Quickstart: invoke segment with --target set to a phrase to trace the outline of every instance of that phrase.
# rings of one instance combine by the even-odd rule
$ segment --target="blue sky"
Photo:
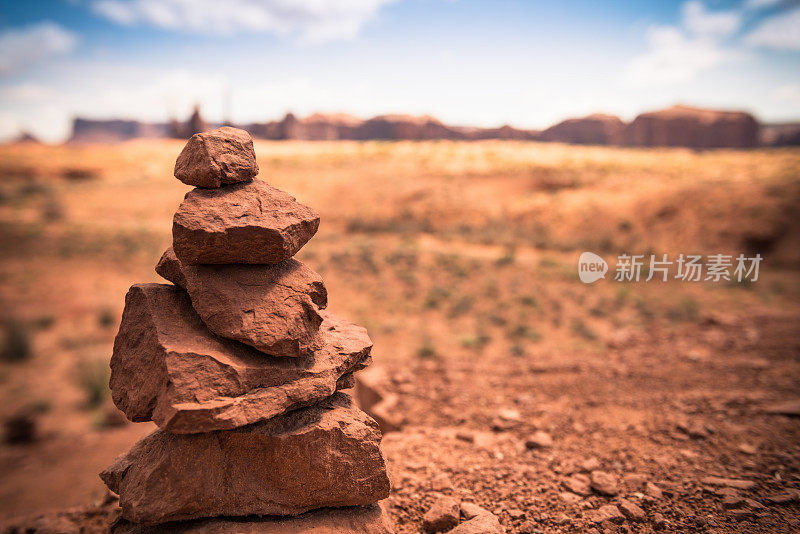
[[[386,113],[431,114],[451,124],[542,128],[566,118],[597,112],[614,113],[628,120],[640,112],[680,103],[719,108],[746,109],[765,121],[800,120],[800,1],[766,0],[657,2],[566,0],[561,2],[440,0],[53,0],[38,2],[0,2],[0,137],[9,138],[26,129],[52,142],[67,138],[73,116],[133,118],[158,121],[185,116],[197,101],[211,121],[228,116],[238,122],[272,120],[291,110],[300,116],[316,112],[345,112],[364,117]]]

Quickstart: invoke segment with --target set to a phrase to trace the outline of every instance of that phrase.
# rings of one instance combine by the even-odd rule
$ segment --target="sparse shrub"
[[[606,301],[604,298],[593,307],[589,310],[589,314],[595,317],[604,317],[608,315],[608,306]]]
[[[410,247],[405,248],[400,248],[386,256],[384,261],[390,265],[397,265],[404,266],[407,268],[414,268],[418,266],[419,259],[417,251]]]
[[[679,321],[694,321],[698,318],[699,312],[699,306],[696,300],[689,296],[683,296],[676,306],[670,307],[667,311],[667,317],[672,320]]]
[[[62,176],[66,179],[72,181],[82,181],[100,178],[100,173],[97,169],[87,168],[76,168],[65,168],[62,172]]]
[[[418,349],[417,351],[417,355],[419,358],[428,359],[435,358],[437,354],[434,346],[430,339],[425,339]]]
[[[450,291],[446,288],[439,286],[434,286],[429,290],[423,305],[427,309],[438,309],[442,301],[446,300],[450,295]]]
[[[495,266],[501,267],[513,264],[515,261],[515,250],[513,247],[509,247],[505,250],[504,254],[495,261]]]
[[[587,340],[592,341],[596,340],[597,336],[588,326],[581,318],[574,318],[571,322],[570,326],[573,333]]]
[[[52,315],[43,315],[38,317],[33,321],[32,325],[35,329],[44,330],[51,328],[55,324],[56,318]]]
[[[468,295],[464,295],[455,302],[451,308],[448,315],[452,318],[458,317],[468,312],[472,309],[474,303],[474,299]]]
[[[397,272],[397,278],[402,282],[408,286],[412,287],[416,287],[418,284],[418,280],[416,272],[412,270],[406,270]]]
[[[57,198],[49,198],[41,205],[41,216],[44,222],[55,222],[63,219],[65,214],[63,206]]]
[[[498,293],[498,284],[497,280],[493,277],[488,277],[485,281],[483,291],[484,289],[484,296],[492,298],[496,298]]]
[[[49,192],[51,188],[47,185],[36,179],[23,182],[18,189],[19,196],[23,198],[39,195]]]
[[[539,267],[544,268],[556,267],[561,266],[559,262],[548,257],[544,257],[539,260]]]
[[[526,352],[524,346],[518,343],[516,343],[511,346],[510,351],[511,355],[515,357],[521,357],[525,356]]]
[[[104,358],[95,358],[97,359],[84,360],[79,363],[77,373],[78,385],[83,391],[87,408],[98,408],[109,394],[109,366],[108,361]]]
[[[100,327],[105,328],[110,328],[116,324],[116,317],[110,308],[103,308],[98,315],[98,323]]]
[[[466,336],[461,339],[461,345],[465,348],[472,349],[478,351],[482,350],[491,339],[487,334],[483,333],[478,333],[480,334]]]
[[[626,303],[630,295],[631,291],[630,287],[623,285],[618,288],[616,298],[616,306],[618,307]]]
[[[531,341],[538,342],[541,338],[541,334],[537,331],[533,329],[522,323],[519,323],[512,329],[507,333],[508,339],[527,339]]]
[[[539,309],[539,304],[537,299],[532,295],[525,295],[520,298],[520,303],[525,306],[535,309]]]
[[[463,263],[459,257],[453,254],[440,254],[442,253],[436,255],[435,259],[437,267],[459,278],[465,278],[469,273],[469,268]]]
[[[492,324],[496,326],[504,326],[508,323],[507,319],[498,313],[494,312],[490,312],[487,316],[487,320]]]
[[[32,355],[32,347],[31,336],[28,328],[22,323],[16,320],[12,320],[5,323],[3,330],[2,348],[0,350],[0,359],[11,362],[27,360]]]
[[[35,413],[24,409],[6,418],[3,422],[3,442],[14,445],[30,444],[38,440],[39,434],[38,418]]]
[[[370,243],[361,243],[358,248],[358,259],[367,269],[373,273],[378,273],[379,269],[374,257],[374,246]]]
[[[641,316],[645,319],[652,319],[655,315],[655,314],[647,300],[641,298],[637,298],[635,302],[635,307]]]

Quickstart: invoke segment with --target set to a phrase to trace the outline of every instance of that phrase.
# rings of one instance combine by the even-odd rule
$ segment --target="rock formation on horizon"
[[[650,147],[654,146],[685,147],[701,149],[718,148],[753,148],[759,145],[759,124],[753,116],[747,113],[738,111],[718,111],[678,105],[663,110],[641,114],[625,128],[622,145]]]
[[[353,374],[370,364],[371,341],[365,329],[327,312],[327,292],[320,276],[292,257],[318,231],[319,215],[287,194],[255,178],[258,171],[251,137],[242,130],[226,127],[193,135],[178,158],[174,175],[184,183],[199,186],[188,193],[174,217],[173,244],[159,261],[155,271],[174,284],[135,284],[129,290],[111,361],[110,385],[114,402],[130,421],[153,421],[160,427],[137,443],[101,473],[102,480],[119,496],[122,518],[111,529],[116,532],[178,531],[199,528],[204,532],[229,532],[241,528],[250,532],[317,531],[390,533],[391,527],[379,502],[389,496],[390,485],[380,445],[380,427],[342,391],[355,385]],[[295,520],[269,516],[298,516]]]
[[[612,115],[594,114],[582,118],[568,119],[550,127],[542,132],[538,139],[545,141],[551,141],[575,144],[604,145],[612,145],[619,144],[622,140],[622,135],[626,124],[618,117]]]
[[[448,125],[428,115],[418,116],[395,114],[377,116],[366,120],[347,114],[316,114],[300,119],[290,112],[282,120],[240,125],[254,137],[273,140],[432,140],[441,139],[464,140],[499,139],[561,142],[571,144],[618,145],[653,147],[660,146],[679,146],[698,149],[715,148],[749,148],[757,146],[780,146],[800,143],[800,128],[797,124],[775,125],[760,125],[752,115],[739,111],[722,111],[682,106],[674,106],[665,110],[643,113],[627,124],[612,115],[597,114],[565,120],[542,131],[521,129],[507,125],[495,128],[484,128]],[[200,126],[192,126],[193,118],[188,123],[162,124],[148,124],[135,121],[98,121],[75,119],[72,142],[117,142],[140,137],[187,137],[186,131],[197,132]]]

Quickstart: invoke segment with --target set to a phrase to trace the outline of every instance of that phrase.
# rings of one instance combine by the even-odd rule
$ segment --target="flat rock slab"
[[[326,313],[321,328],[322,347],[311,355],[298,358],[278,358],[265,355],[246,345],[217,337],[209,331],[194,310],[186,293],[178,287],[162,284],[136,284],[129,290],[119,332],[115,340],[110,383],[114,403],[133,421],[155,421],[161,428],[173,433],[194,433],[233,428],[257,422],[312,403],[332,395],[337,389],[352,387],[353,373],[369,364],[372,343],[365,329]]]
[[[173,217],[173,246],[178,258],[185,264],[275,264],[294,256],[317,231],[319,224],[319,214],[314,210],[297,202],[294,197],[258,179],[217,189],[194,189],[187,194]]]
[[[354,406],[349,396],[337,392],[332,397],[312,406],[291,412],[257,424],[231,430],[198,434],[171,434],[159,429],[144,438],[99,475],[109,488],[119,495],[123,518],[135,523],[151,525],[172,521],[221,516],[274,515],[297,515],[316,508],[370,505],[388,497],[390,489],[384,459],[379,448],[381,437],[377,424]]]
[[[184,265],[167,250],[156,268],[157,272],[169,280],[187,290],[195,309],[211,331],[220,336],[242,342],[272,356],[300,357],[311,353],[322,345],[319,331],[322,321],[321,309],[327,307],[327,291],[320,275],[293,258],[276,265]]]
[[[217,188],[223,185],[252,180],[259,172],[252,138],[247,131],[230,127],[222,127],[215,130],[195,134],[189,140],[176,160],[174,174],[182,183],[205,188]]]
[[[387,513],[379,503],[364,507],[336,508],[317,510],[294,517],[259,517],[203,519],[191,521],[176,522],[150,527],[131,523],[123,519],[111,527],[111,534],[159,534],[166,532],[178,534],[392,534],[394,531]]]

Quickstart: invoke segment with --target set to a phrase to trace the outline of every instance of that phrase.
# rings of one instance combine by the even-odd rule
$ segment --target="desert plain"
[[[586,532],[593,528],[633,532],[796,532],[800,527],[800,159],[799,149],[709,150],[598,147],[515,141],[318,141],[256,141],[260,178],[320,212],[320,232],[297,256],[325,278],[332,312],[366,327],[374,340],[372,378],[392,402],[387,411],[396,430],[384,434],[383,445],[394,487],[386,506],[398,532],[421,532],[423,515],[441,493],[491,510],[509,532]],[[182,140],[139,140],[113,145],[44,145],[24,143],[0,147],[0,317],[3,325],[0,370],[0,416],[6,423],[22,412],[36,424],[33,442],[0,444],[0,524],[19,516],[57,511],[102,500],[106,491],[97,474],[155,425],[125,423],[108,399],[108,363],[127,288],[135,282],[161,282],[152,268],[171,241],[171,216],[189,188],[171,177]],[[660,280],[615,282],[613,265],[620,254],[667,255],[674,260],[681,254],[763,255],[757,282]],[[584,250],[601,255],[612,265],[605,280],[583,285],[577,277],[577,259]],[[643,512],[599,521],[598,510],[609,504],[628,510],[631,502]]]

